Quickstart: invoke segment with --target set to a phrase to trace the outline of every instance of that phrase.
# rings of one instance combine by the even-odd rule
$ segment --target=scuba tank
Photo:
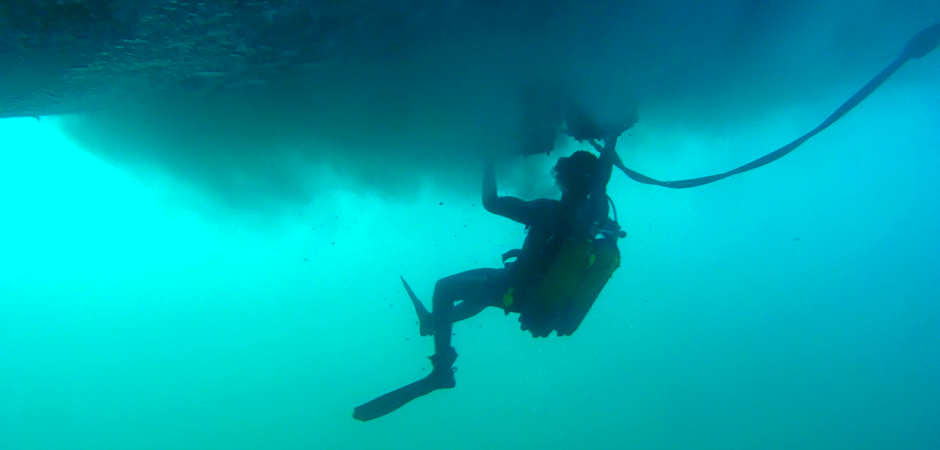
[[[524,330],[529,330],[535,337],[546,337],[554,330],[558,336],[570,335],[577,330],[608,281],[620,264],[620,253],[616,240],[626,236],[617,222],[615,206],[614,219],[604,216],[602,220],[593,220],[585,233],[556,234],[544,244],[546,254],[541,256],[550,258],[537,270],[538,274],[526,273],[518,277],[526,286],[512,286],[503,298],[503,302],[508,311],[513,302],[513,293],[525,292],[519,319]],[[613,207],[613,202],[607,198]]]

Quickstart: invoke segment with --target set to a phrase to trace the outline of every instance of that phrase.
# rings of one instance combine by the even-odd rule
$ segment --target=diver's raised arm
[[[543,201],[525,201],[519,198],[511,196],[499,196],[497,192],[497,186],[495,172],[495,155],[488,155],[484,167],[482,190],[482,201],[484,208],[489,212],[529,226],[539,222],[545,215]]]
[[[615,150],[617,140],[617,136],[604,139],[604,146],[597,149],[600,153],[598,172],[595,176],[599,184],[606,186],[610,179],[613,166],[618,164],[620,160]]]
[[[495,171],[495,162],[496,156],[490,153],[486,158],[484,169],[482,184],[482,203],[484,207],[488,212],[517,220],[519,215],[518,210],[524,208],[524,201],[518,198],[506,196],[502,197],[498,195]]]
[[[593,139],[588,140],[594,149],[600,153],[598,160],[598,164],[593,175],[593,185],[591,188],[591,194],[600,198],[606,199],[606,186],[610,179],[613,167],[622,164],[615,150],[617,140],[617,136],[605,138],[603,146]]]

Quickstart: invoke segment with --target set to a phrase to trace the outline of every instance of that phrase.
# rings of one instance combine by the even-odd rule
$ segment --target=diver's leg
[[[488,306],[493,306],[492,304],[484,301],[475,301],[476,299],[472,300],[465,300],[454,305],[454,309],[452,313],[452,323],[456,323],[470,318],[480,313]]]
[[[452,316],[452,322],[455,323],[468,319],[480,313],[487,307],[492,305],[485,302],[461,301],[454,305]],[[412,301],[418,317],[419,329],[420,336],[429,336],[434,334],[433,327],[433,316],[424,306],[420,301],[413,297]]]
[[[503,270],[497,269],[475,269],[447,277],[440,280],[436,283],[433,297],[433,319],[436,354],[449,355],[453,350],[451,346],[452,324],[457,320],[463,320],[482,311],[485,307],[495,304],[497,300],[505,291]],[[450,365],[445,365],[449,359],[442,356],[439,361],[440,365],[432,358],[435,363],[435,371],[445,370],[450,371]],[[455,311],[454,303],[459,300],[463,300],[459,309]],[[452,358],[457,358],[455,353]]]
[[[494,305],[494,294],[498,298],[501,292],[493,292],[493,289],[487,289],[485,285],[483,289],[464,286],[465,290],[463,294],[458,294],[456,301],[460,302],[453,305],[450,322],[454,323],[465,320],[478,314],[487,307]],[[433,316],[416,296],[408,283],[401,277],[402,283],[415,309],[419,322],[419,332],[421,336],[434,335]],[[490,284],[497,279],[500,271],[496,269],[476,269],[443,279],[446,280],[468,274],[468,278],[481,280],[485,284]]]
[[[505,290],[501,271],[497,269],[478,269],[440,279],[435,286],[433,305],[433,319],[436,353],[430,357],[434,368],[430,374],[420,380],[388,393],[355,408],[353,416],[359,420],[371,420],[389,413],[417,398],[439,389],[451,388],[455,386],[452,366],[457,356],[456,352],[450,345],[452,321],[459,318],[466,318],[481,311],[486,306],[495,304]],[[405,284],[419,314],[423,307]],[[455,311],[454,303],[459,300],[463,300],[459,309]]]

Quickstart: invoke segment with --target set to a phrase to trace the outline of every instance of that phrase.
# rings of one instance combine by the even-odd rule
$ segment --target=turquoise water
[[[7,449],[501,448],[940,449],[940,207],[940,88],[935,55],[908,65],[849,116],[784,159],[762,169],[698,189],[676,191],[639,185],[617,174],[609,187],[629,236],[621,244],[625,260],[576,335],[535,340],[497,310],[456,325],[457,389],[435,392],[376,422],[360,423],[350,418],[353,406],[425,375],[433,342],[418,335],[413,312],[397,277],[402,274],[426,301],[437,278],[475,267],[498,267],[500,253],[521,243],[522,227],[483,211],[476,191],[420,181],[410,193],[388,196],[323,169],[310,175],[322,185],[313,199],[262,210],[230,208],[173,174],[134,172],[73,145],[54,120],[0,120],[0,211],[0,448]],[[818,123],[858,86],[852,84],[806,103],[773,107],[745,122],[710,123],[707,131],[671,122],[667,110],[648,113],[618,148],[629,166],[668,180],[728,169],[786,142]],[[549,158],[512,161],[500,177],[503,193],[550,193]],[[519,181],[535,174],[537,189]]]

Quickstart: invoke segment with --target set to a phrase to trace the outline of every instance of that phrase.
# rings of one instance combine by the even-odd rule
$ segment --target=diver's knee
[[[452,301],[454,297],[455,285],[454,280],[449,277],[440,279],[435,283],[433,296],[435,301],[438,301],[446,299]]]

